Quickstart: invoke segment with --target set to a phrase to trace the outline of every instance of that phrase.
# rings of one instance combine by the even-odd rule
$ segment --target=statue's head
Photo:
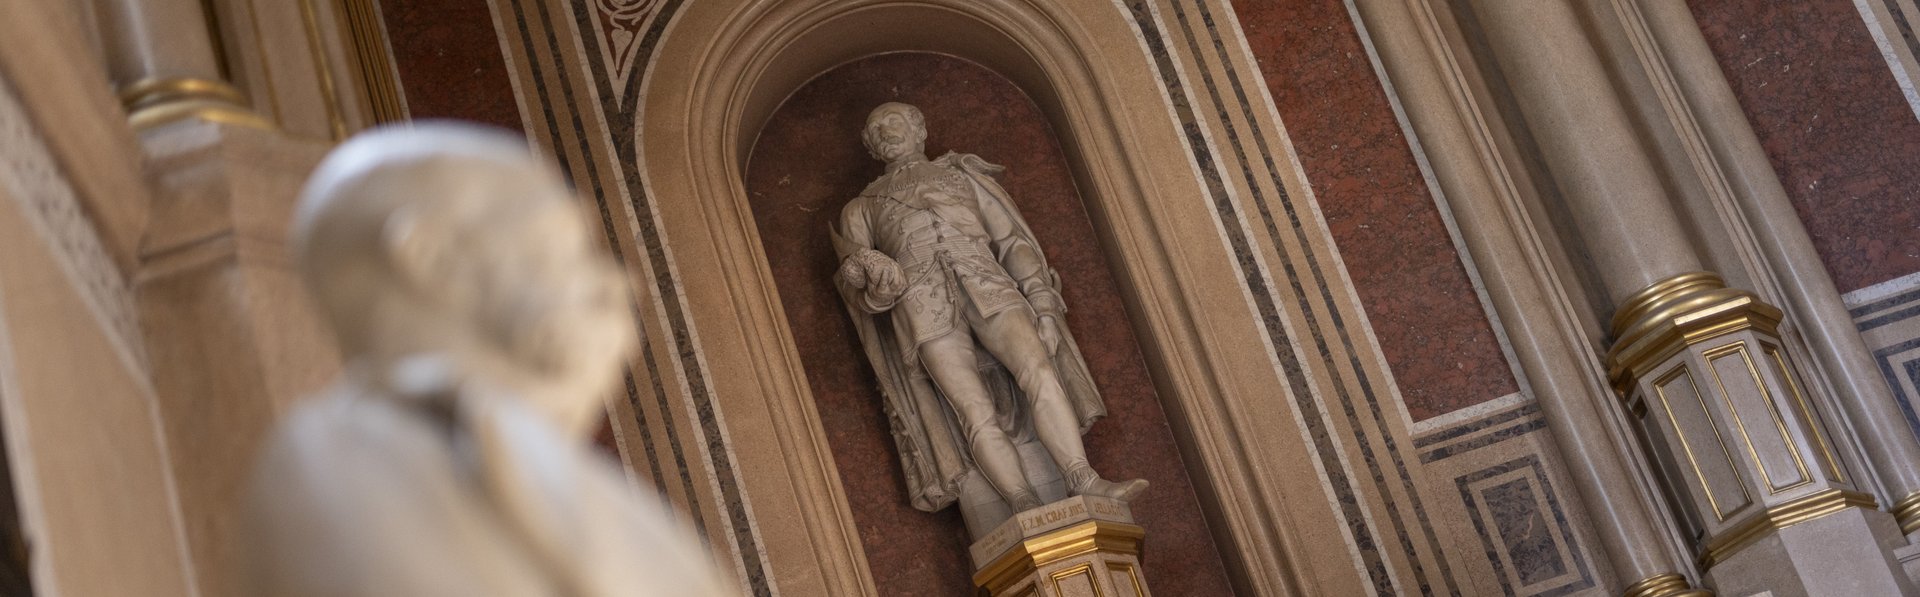
[[[905,103],[887,102],[870,111],[863,133],[863,140],[871,155],[877,159],[889,162],[905,157],[923,153],[927,132],[924,117],[918,108]]]
[[[571,431],[584,432],[632,346],[634,325],[622,275],[593,242],[573,195],[558,173],[530,154],[520,139],[504,132],[453,123],[424,123],[361,133],[326,157],[304,190],[296,216],[294,247],[299,265],[322,310],[335,327],[350,374],[399,398],[445,390],[447,385],[477,382],[518,393]]]

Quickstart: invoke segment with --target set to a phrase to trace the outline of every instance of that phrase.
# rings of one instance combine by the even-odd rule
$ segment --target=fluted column
[[[93,0],[108,71],[136,130],[190,118],[267,128],[272,125],[250,110],[245,95],[224,80],[204,9],[199,0]]]
[[[1652,152],[1635,134],[1636,126],[1571,3],[1476,0],[1474,14],[1567,208],[1615,312],[1607,360],[1611,377],[1678,503],[1673,506],[1696,540],[1697,561],[1717,589],[1737,595],[1760,590],[1908,594],[1913,588],[1881,545],[1894,526],[1869,496],[1858,492],[1835,457],[1820,415],[1802,394],[1795,359],[1778,337],[1779,310],[1705,272],[1674,209]],[[1647,595],[1676,594],[1686,588],[1653,577],[1628,589]]]
[[[1699,259],[1684,247],[1685,234],[1662,201],[1664,191],[1652,164],[1630,136],[1626,111],[1613,98],[1614,90],[1597,57],[1583,42],[1575,15],[1555,3],[1480,2],[1474,11],[1539,143],[1568,206],[1582,223],[1580,231],[1611,299],[1616,300],[1658,281],[1663,272],[1678,273],[1700,269]],[[1626,596],[1647,597],[1693,594],[1697,590],[1643,539],[1636,552],[1613,555],[1626,561]]]
[[[1712,144],[1738,200],[1763,223],[1754,229],[1782,284],[1814,353],[1835,375],[1840,395],[1836,401],[1849,413],[1853,429],[1885,492],[1882,497],[1904,533],[1920,538],[1920,442],[1905,424],[1905,417],[1850,316],[1746,117],[1713,56],[1691,12],[1682,2],[1641,2],[1651,31],[1659,41],[1690,106],[1702,120],[1704,137]]]
[[[1487,284],[1486,291],[1531,391],[1552,431],[1550,435],[1596,531],[1596,541],[1604,549],[1612,576],[1627,595],[1669,595],[1689,589],[1658,516],[1657,505],[1644,500],[1634,469],[1616,444],[1606,409],[1615,408],[1611,390],[1588,374],[1592,357],[1577,326],[1562,320],[1553,290],[1544,279],[1546,262],[1533,256],[1507,214],[1522,201],[1518,189],[1508,187],[1498,163],[1482,157],[1497,152],[1492,139],[1475,134],[1486,115],[1460,99],[1472,96],[1466,80],[1449,76],[1452,65],[1471,57],[1426,45],[1422,39],[1441,35],[1440,23],[1427,19],[1431,5],[1425,2],[1355,2],[1355,8],[1424,151],[1475,264]]]

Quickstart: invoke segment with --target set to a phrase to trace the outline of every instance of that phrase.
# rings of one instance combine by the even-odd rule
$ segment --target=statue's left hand
[[[1056,353],[1061,339],[1057,318],[1050,315],[1038,317],[1038,335],[1050,354]]]

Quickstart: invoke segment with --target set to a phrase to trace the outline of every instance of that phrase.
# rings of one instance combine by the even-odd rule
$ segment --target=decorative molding
[[[370,124],[380,124],[403,121],[410,118],[403,90],[399,82],[379,0],[338,0],[338,12],[345,25],[345,34],[351,47],[362,99],[366,102]]]
[[[1915,89],[1920,81],[1920,7],[1912,0],[1853,0],[1855,5],[1899,86],[1903,95],[1916,117],[1920,119],[1920,90]]]
[[[1438,429],[1415,437],[1413,446],[1419,451],[1419,460],[1426,465],[1449,459],[1543,429],[1547,426],[1536,404],[1531,401],[1526,401],[1502,410],[1493,411],[1450,427]]]
[[[1920,379],[1920,273],[1915,273],[1852,292],[1844,296],[1855,325],[1870,351],[1879,374],[1884,378],[1910,429],[1920,435]]]
[[[1838,489],[1827,489],[1817,493],[1769,507],[1761,513],[1727,529],[1716,535],[1704,545],[1698,562],[1702,569],[1711,568],[1769,533],[1797,524],[1813,520],[1851,508],[1877,509],[1878,505],[1872,497],[1864,494]]]
[[[1575,541],[1573,528],[1539,457],[1529,455],[1459,476],[1454,482],[1504,592],[1508,595],[1548,597],[1573,594],[1596,587],[1599,581],[1595,570]]]
[[[86,303],[86,307],[101,321],[116,351],[131,371],[147,373],[149,364],[130,288],[94,228],[72,186],[67,182],[70,175],[62,170],[15,95],[10,82],[0,76],[0,179],[35,229],[48,241],[61,268]],[[137,376],[143,384],[148,380],[143,376]]]
[[[141,80],[125,86],[119,93],[131,126],[139,131],[191,118],[270,130],[274,128],[272,124],[248,108],[245,95],[223,81],[186,77]]]
[[[647,53],[643,48],[644,37],[652,27],[653,20],[661,15],[667,2],[663,0],[590,0],[590,9],[580,10],[590,15],[593,26],[589,29],[597,39],[598,57],[602,62],[601,71],[607,74],[614,89],[626,89],[637,66],[637,57]],[[615,96],[615,105],[625,105],[627,97],[623,94]]]
[[[1023,541],[1004,554],[980,569],[974,576],[975,583],[983,593],[994,596],[1013,595],[1008,589],[1053,564],[1095,554],[1111,554],[1137,557],[1140,553],[1140,544],[1146,533],[1145,528],[1132,524],[1094,519],[1056,530]],[[1066,595],[1056,589],[1025,592],[1021,595]],[[1056,583],[1061,576],[1053,576]]]
[[[1593,342],[1588,310],[1561,277],[1567,273],[1562,256],[1553,251],[1553,230],[1535,219],[1534,208],[1546,191],[1538,189],[1518,132],[1509,130],[1495,88],[1501,84],[1497,72],[1485,72],[1472,53],[1474,23],[1458,22],[1460,3],[1421,1],[1402,3],[1347,2],[1349,10],[1365,27],[1369,48],[1406,123],[1409,138],[1429,169],[1462,236],[1496,314],[1494,320],[1511,346],[1523,390],[1536,398],[1559,455],[1582,474],[1569,479],[1605,536],[1595,543],[1606,548],[1614,577],[1645,578],[1683,568],[1686,561],[1677,526],[1660,493],[1621,409],[1609,408],[1611,393],[1599,360],[1581,348]]]
[[[1623,597],[1713,597],[1713,592],[1691,588],[1686,578],[1676,573],[1664,573],[1641,580],[1631,584],[1622,593]]]

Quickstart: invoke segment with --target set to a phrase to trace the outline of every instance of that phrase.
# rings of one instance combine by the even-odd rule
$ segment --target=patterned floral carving
[[[595,26],[594,32],[599,38],[602,59],[613,83],[617,98],[624,100],[624,95],[618,91],[625,89],[634,69],[642,35],[647,29],[653,18],[658,15],[663,4],[662,0],[589,0],[592,6],[592,14]]]
[[[18,204],[32,227],[49,245],[57,261],[94,316],[101,321],[115,348],[138,370],[145,371],[147,363],[131,292],[117,265],[113,262],[69,182],[6,80],[0,77],[0,189]]]

